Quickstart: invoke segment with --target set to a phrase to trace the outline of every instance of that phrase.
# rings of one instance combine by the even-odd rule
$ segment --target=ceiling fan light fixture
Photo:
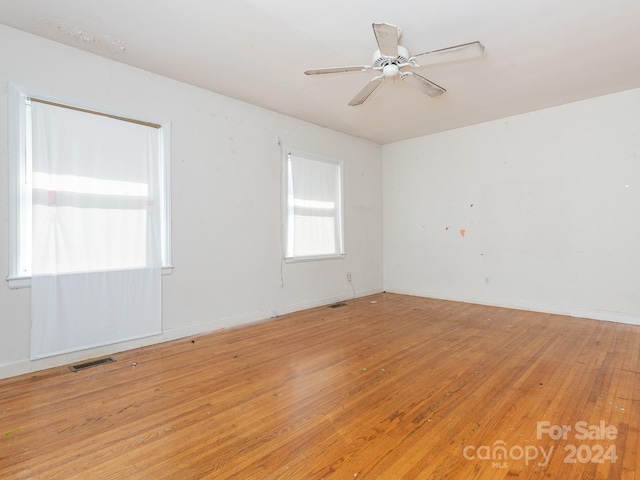
[[[384,65],[382,72],[384,76],[384,77],[388,78],[397,76],[399,73],[399,69],[398,65],[394,64]]]

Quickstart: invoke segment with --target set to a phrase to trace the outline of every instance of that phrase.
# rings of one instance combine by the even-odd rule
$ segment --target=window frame
[[[29,129],[27,129],[27,100],[32,97],[43,101],[112,117],[125,121],[154,124],[159,125],[159,150],[161,198],[163,214],[161,220],[161,240],[162,274],[170,274],[173,270],[171,251],[171,173],[170,146],[171,124],[168,120],[162,120],[139,114],[133,114],[96,104],[66,97],[15,83],[8,83],[8,205],[9,209],[8,228],[9,234],[8,249],[9,257],[7,281],[10,289],[26,288],[31,286],[30,265],[25,264],[30,257],[31,239],[31,188],[29,180],[31,173],[27,151]]]
[[[344,207],[344,164],[343,160],[290,147],[284,147],[283,152],[284,171],[283,178],[283,226],[284,242],[283,246],[284,258],[285,263],[292,263],[327,260],[344,259],[346,255],[345,248]],[[338,205],[335,211],[337,219],[334,220],[336,229],[336,240],[338,252],[329,254],[295,256],[288,248],[291,232],[290,212],[292,212],[293,207],[290,203],[289,179],[290,167],[290,156],[302,158],[308,160],[326,163],[337,166],[338,178],[337,201]]]

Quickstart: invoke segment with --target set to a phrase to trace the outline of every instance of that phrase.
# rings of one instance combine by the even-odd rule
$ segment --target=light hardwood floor
[[[333,480],[390,479],[640,479],[638,448],[640,417],[640,327],[392,294],[381,294],[352,300],[340,308],[322,307],[251,325],[116,354],[117,362],[74,373],[63,367],[0,381],[0,479],[329,479]]]

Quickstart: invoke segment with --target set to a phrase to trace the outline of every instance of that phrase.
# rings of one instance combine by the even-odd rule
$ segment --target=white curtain
[[[297,257],[309,257],[327,255],[337,255],[342,253],[340,224],[340,167],[338,163],[307,158],[289,153],[288,160],[288,196],[287,200],[288,214],[286,256],[290,258]]]
[[[32,316],[31,359],[39,358],[161,333],[161,314],[160,179],[157,129],[121,120],[47,104],[31,102],[32,143],[31,164],[32,204],[32,255],[31,298]]]

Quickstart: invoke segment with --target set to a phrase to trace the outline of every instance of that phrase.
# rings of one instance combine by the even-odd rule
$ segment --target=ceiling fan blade
[[[469,43],[437,50],[417,55],[412,58],[418,61],[419,66],[452,61],[467,59],[481,56],[484,51],[484,46],[478,41]]]
[[[398,55],[398,43],[399,31],[397,26],[384,23],[373,23],[372,25],[378,46],[381,54],[386,57],[390,57],[395,59]]]
[[[385,77],[381,75],[373,78],[354,98],[350,101],[349,106],[355,106],[363,104],[367,99],[380,84]]]
[[[371,66],[361,65],[363,66],[353,66],[335,67],[315,69],[308,70],[304,72],[307,75],[330,74],[335,73],[340,73],[356,71],[364,71],[368,70],[372,68]]]
[[[401,74],[401,78],[409,84],[413,86],[429,96],[434,97],[441,95],[447,91],[438,85],[419,75],[413,72],[405,72]]]

